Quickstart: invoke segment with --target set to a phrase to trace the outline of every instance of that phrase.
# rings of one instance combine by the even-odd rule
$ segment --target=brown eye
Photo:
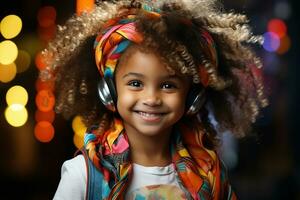
[[[143,84],[139,81],[137,80],[133,80],[129,82],[128,85],[134,87],[141,87],[142,85]]]
[[[175,84],[171,83],[164,83],[163,85],[162,83],[162,88],[165,89],[173,89],[177,88]]]

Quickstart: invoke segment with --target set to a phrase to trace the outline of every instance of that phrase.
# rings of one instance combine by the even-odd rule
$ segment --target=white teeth
[[[140,115],[148,117],[158,116],[162,115],[160,114],[152,113],[140,112],[139,113]]]

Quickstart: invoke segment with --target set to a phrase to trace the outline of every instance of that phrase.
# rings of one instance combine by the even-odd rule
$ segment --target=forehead
[[[156,53],[150,50],[146,50],[135,47],[133,48],[129,48],[122,56],[117,67],[116,74],[124,74],[132,72],[143,74],[147,77],[147,76],[155,78],[164,77],[169,77],[183,79],[189,79],[187,76],[180,73],[176,73],[175,70],[168,66],[164,59]]]

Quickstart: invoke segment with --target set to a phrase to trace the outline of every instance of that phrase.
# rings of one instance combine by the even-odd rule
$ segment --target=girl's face
[[[180,75],[170,75],[165,66],[162,64],[161,59],[152,53],[143,53],[137,49],[128,56],[126,60],[119,65],[115,75],[116,81],[116,86],[118,98],[117,103],[117,108],[119,113],[123,120],[126,131],[135,131],[140,134],[152,136],[169,132],[174,124],[183,116],[185,109],[185,102],[190,83],[188,77]]]

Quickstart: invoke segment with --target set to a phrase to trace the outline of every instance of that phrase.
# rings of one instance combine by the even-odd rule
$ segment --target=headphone
[[[98,94],[102,103],[106,106],[106,108],[114,112],[118,111],[116,107],[117,103],[117,94],[114,82],[112,78],[108,77],[102,77],[99,82],[97,88],[98,90]],[[186,110],[185,114],[188,115],[193,115],[197,113],[205,102],[205,91],[203,87],[192,87],[188,93],[186,101]]]

